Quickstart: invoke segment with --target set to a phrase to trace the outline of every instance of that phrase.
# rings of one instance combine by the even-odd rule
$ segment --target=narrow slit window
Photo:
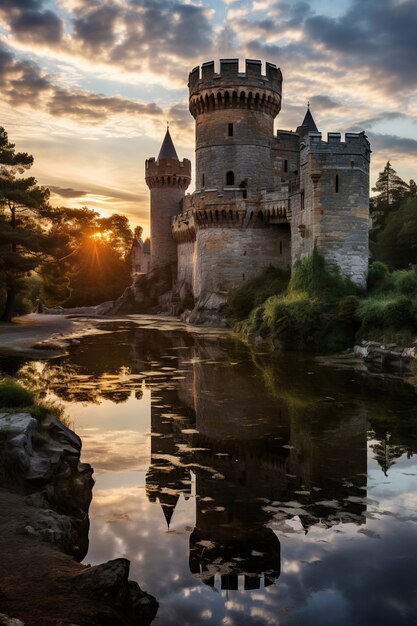
[[[231,137],[233,136],[234,132],[233,123],[229,123],[228,126],[228,136]]]
[[[233,171],[228,171],[226,174],[226,185],[231,186],[235,184],[235,176]]]
[[[288,172],[288,161],[286,158],[284,161],[284,172]]]
[[[202,185],[204,188],[205,184],[205,175],[203,172],[202,177]]]
[[[336,174],[335,179],[335,193],[339,193],[339,176],[340,175]]]
[[[280,240],[279,248],[279,252],[281,256],[282,254],[282,248],[283,250],[282,245],[282,240]]]

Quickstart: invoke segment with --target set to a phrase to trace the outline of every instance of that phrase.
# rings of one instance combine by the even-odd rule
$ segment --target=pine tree
[[[38,186],[35,177],[18,177],[31,167],[33,163],[33,157],[26,153],[16,152],[15,145],[9,142],[7,132],[0,127],[0,282],[5,293],[5,302],[2,315],[3,321],[10,321],[14,312],[15,301],[18,294],[24,287],[25,278],[38,266],[42,259],[42,245],[46,237],[46,226],[49,207],[49,190]]]
[[[388,214],[397,208],[410,190],[410,186],[403,180],[400,177],[391,165],[389,160],[383,170],[379,175],[375,185],[371,190],[378,193],[371,200],[371,215],[373,222],[373,228],[377,230],[384,227]]]

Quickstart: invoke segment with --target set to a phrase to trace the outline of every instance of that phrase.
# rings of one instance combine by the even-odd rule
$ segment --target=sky
[[[179,157],[194,160],[194,121],[188,111],[187,77],[192,68],[206,61],[231,58],[252,58],[279,65],[284,76],[282,109],[275,123],[276,128],[294,130],[302,122],[308,100],[318,128],[324,133],[366,131],[372,145],[372,184],[388,159],[403,179],[417,178],[417,0],[0,0],[0,121],[19,150],[31,152],[36,160],[32,171],[41,185],[49,186],[54,206],[86,206],[107,216],[113,213],[127,214],[133,226],[141,224],[149,234],[149,192],[144,179],[144,160],[158,155],[168,122]]]

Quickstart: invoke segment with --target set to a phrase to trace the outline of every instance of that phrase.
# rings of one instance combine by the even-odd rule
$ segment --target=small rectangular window
[[[233,123],[229,123],[228,126],[228,135],[229,137],[233,136]]]
[[[280,240],[279,248],[279,252],[281,256],[282,254],[282,240]]]
[[[284,161],[284,172],[288,172],[288,161],[286,158]]]
[[[350,164],[351,168],[354,168],[354,161],[352,160],[351,159]]]

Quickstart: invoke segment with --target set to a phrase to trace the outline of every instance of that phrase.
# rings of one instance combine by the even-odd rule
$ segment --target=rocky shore
[[[147,625],[151,623],[158,609],[157,601],[128,578],[130,562],[125,559],[118,559],[93,567],[79,564],[87,553],[89,524],[88,511],[92,496],[93,471],[90,465],[80,462],[81,439],[51,414],[39,421],[26,412],[16,413],[0,413],[0,625],[31,626],[107,626]]]
[[[417,340],[410,346],[405,348],[401,347],[394,343],[388,344],[383,344],[373,341],[363,341],[354,347],[354,354],[362,358],[365,364],[372,369],[389,370],[404,373],[410,372],[413,367],[413,363],[417,366]]]

